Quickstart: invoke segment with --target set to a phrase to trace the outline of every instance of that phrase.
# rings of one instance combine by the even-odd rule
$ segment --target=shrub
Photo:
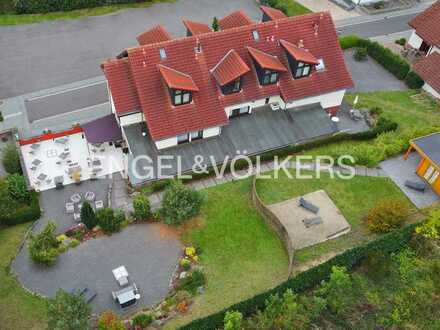
[[[16,146],[13,144],[7,144],[3,151],[2,159],[3,165],[7,173],[12,174],[22,174],[22,170],[21,166],[18,152]]]
[[[401,226],[408,216],[409,214],[409,209],[407,204],[401,201],[397,200],[382,200],[372,209],[369,212],[365,220],[368,227],[372,232],[386,233]]]
[[[119,213],[118,216],[115,216],[113,209],[109,208],[105,208],[103,209],[98,211],[97,213],[98,223],[105,233],[112,233],[120,231],[121,225],[124,220]]]
[[[397,44],[403,46],[406,44],[406,38],[398,38],[400,39],[396,39],[395,42]]]
[[[9,200],[9,204],[5,204],[0,200],[0,209],[3,209],[0,213],[0,223],[6,225],[12,225],[24,223],[36,220],[40,218],[41,214],[41,210],[39,204],[39,196],[37,192],[33,191],[30,194],[30,201],[29,205],[18,205],[17,201]],[[0,198],[1,200],[1,191],[0,193]]]
[[[106,311],[101,314],[98,321],[98,329],[101,330],[125,330],[125,327],[123,323],[118,317],[117,315],[110,311]]]
[[[191,267],[191,263],[188,259],[182,258],[180,262],[180,266],[186,271],[190,269]]]
[[[194,270],[193,272],[188,275],[181,281],[179,286],[179,290],[184,290],[194,295],[199,287],[203,287],[205,283],[205,276],[201,270]]]
[[[80,243],[80,241],[76,239],[72,239],[69,244],[69,248],[73,248],[77,247]]]
[[[369,109],[370,114],[374,116],[378,116],[382,114],[383,110],[379,107],[371,107],[373,108]]]
[[[218,18],[216,17],[213,18],[212,26],[212,30],[215,31],[219,31],[219,25]]]
[[[150,314],[142,313],[144,314],[139,314],[135,316],[132,320],[132,325],[135,327],[139,327],[140,329],[144,329],[148,327],[153,321],[153,316]]]
[[[139,221],[146,220],[150,218],[151,214],[151,209],[150,202],[147,196],[143,194],[136,196],[133,201],[133,207],[134,211],[133,215],[136,220]]]
[[[232,312],[227,312],[224,319],[224,330],[241,330],[242,328],[243,315],[239,312],[235,311],[230,311]]]
[[[414,71],[410,71],[405,78],[405,82],[408,87],[412,89],[418,89],[422,87],[424,83],[423,79],[416,73]]]
[[[356,48],[353,55],[355,60],[358,61],[363,61],[367,59],[367,49],[363,47],[359,47],[357,48]]]
[[[31,259],[35,262],[40,264],[47,265],[51,265],[55,263],[57,259],[59,253],[58,249],[59,243],[55,235],[56,226],[53,222],[49,222],[42,232],[36,235],[31,234],[30,236],[28,248]]]
[[[7,178],[8,187],[9,193],[13,199],[14,199],[23,204],[28,204],[30,200],[30,194],[28,190],[27,189],[26,179],[22,175],[15,173],[16,174],[9,175]]]
[[[383,1],[378,1],[374,3],[373,6],[376,9],[383,9],[385,6],[385,2]]]
[[[48,328],[52,330],[86,330],[90,329],[89,319],[91,314],[91,307],[85,301],[81,293],[77,293],[71,294],[59,288],[54,299],[49,299],[48,306]]]
[[[202,200],[202,198],[199,192],[186,188],[181,182],[177,181],[171,184],[165,191],[160,212],[161,215],[164,219],[165,223],[175,225],[179,225],[199,213]]]
[[[92,230],[98,223],[97,217],[94,210],[93,209],[89,202],[85,201],[82,206],[80,215],[81,219],[81,222],[88,228],[86,229]]]

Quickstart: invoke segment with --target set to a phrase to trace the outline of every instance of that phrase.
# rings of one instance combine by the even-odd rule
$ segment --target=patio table
[[[37,166],[41,164],[43,162],[37,158],[33,160],[31,164],[35,166]]]
[[[32,144],[30,148],[34,150],[37,150],[40,146],[40,144],[39,143],[36,143]]]
[[[70,200],[74,203],[79,203],[81,200],[82,199],[80,194],[76,193],[77,194],[73,194],[70,198]]]
[[[43,173],[40,173],[37,177],[38,180],[42,181],[46,179],[47,177],[47,175]]]
[[[112,272],[115,278],[121,287],[128,284],[128,273],[125,267],[126,266],[120,266],[120,267],[113,269]]]

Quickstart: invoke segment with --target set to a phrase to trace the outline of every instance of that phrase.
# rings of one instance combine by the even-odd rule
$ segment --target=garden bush
[[[344,36],[339,38],[340,45],[343,50],[349,49],[352,48],[359,47],[361,43],[361,38],[355,35],[347,35],[349,36]]]
[[[406,38],[398,38],[400,39],[396,39],[395,42],[397,44],[403,46],[406,44]]]
[[[142,313],[144,314],[139,314],[135,316],[132,320],[132,323],[133,327],[138,327],[142,330],[146,329],[153,321],[153,316],[150,314]]]
[[[367,49],[363,47],[357,47],[359,48],[355,48],[354,55],[353,55],[355,60],[358,61],[363,61],[367,59]]]
[[[190,218],[195,216],[199,213],[202,201],[202,197],[200,193],[186,187],[179,181],[174,181],[165,191],[162,202],[162,206],[160,210],[160,214],[164,219],[165,223],[173,225],[180,225]]]
[[[36,235],[32,234],[30,235],[28,247],[30,258],[36,263],[47,265],[51,265],[55,263],[57,259],[59,253],[58,249],[60,242],[56,238],[55,232],[56,226],[53,222],[49,222],[43,230],[42,232]]]
[[[27,189],[26,179],[21,175],[16,173],[11,175],[7,176],[7,181],[9,193],[12,198],[17,201],[23,204],[28,204],[30,201],[30,194],[28,190]]]
[[[182,290],[187,291],[193,295],[197,293],[197,289],[204,286],[205,282],[205,276],[201,270],[195,270],[189,274],[183,279],[181,281],[179,286],[179,290]]]
[[[101,314],[98,321],[98,330],[124,330],[126,329],[123,322],[121,321],[117,315],[110,311],[106,311]]]
[[[227,311],[238,311],[245,317],[252,315],[259,309],[264,308],[266,303],[270,296],[278,294],[282,296],[287,289],[291,289],[295,293],[303,292],[314,287],[330,277],[333,266],[341,266],[351,270],[372,253],[379,252],[383,254],[388,254],[400,251],[407,247],[417,224],[412,224],[384,235],[375,240],[369,242],[365,244],[349,249],[342,253],[330,259],[291,278],[274,288],[233,305],[221,311],[203,318],[194,321],[180,328],[182,330],[197,330],[202,329],[206,330],[219,328],[223,326],[225,315]]]
[[[0,213],[0,224],[8,225],[12,225],[24,223],[38,220],[41,215],[41,210],[39,204],[39,196],[37,192],[31,190],[30,195],[30,203],[27,205],[22,205],[12,202],[6,205],[2,205],[2,201],[0,199],[0,210],[5,211]]]
[[[48,314],[48,328],[52,330],[90,330],[90,324],[89,320],[91,313],[91,308],[84,299],[81,293],[77,292],[72,294],[60,289],[56,292],[56,296],[48,301],[47,316]]]
[[[6,145],[6,146],[3,151],[2,156],[2,162],[6,172],[10,174],[22,174],[22,170],[20,162],[19,155],[17,149],[15,145],[11,143],[11,144]]]
[[[227,312],[224,319],[224,330],[241,330],[242,328],[243,315],[239,312],[235,311],[230,311],[232,312]]]
[[[148,198],[145,194],[141,194],[141,195],[136,196],[133,201],[133,207],[134,211],[133,214],[134,218],[138,221],[147,220],[151,217],[151,209],[150,202]]]
[[[119,212],[116,217],[114,211],[114,210],[110,208],[105,208],[103,209],[98,211],[97,213],[98,223],[105,233],[113,233],[118,232],[121,228],[122,223],[125,219],[125,216],[123,217],[122,218]]]
[[[373,208],[369,211],[367,216],[365,220],[366,224],[370,231],[380,233],[385,233],[395,229],[401,227],[403,223],[407,218],[409,214],[409,209],[406,203],[398,200],[387,199],[381,201]]]
[[[408,87],[412,89],[417,89],[421,88],[424,84],[424,82],[422,78],[416,73],[414,71],[410,71],[405,78],[405,82]]]
[[[80,215],[81,221],[87,228],[87,229],[92,230],[98,223],[97,217],[94,210],[93,209],[89,202],[85,201],[82,205],[81,211]]]

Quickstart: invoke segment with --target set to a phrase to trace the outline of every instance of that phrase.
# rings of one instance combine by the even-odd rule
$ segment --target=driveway
[[[359,62],[353,59],[353,48],[344,52],[346,64],[352,76],[355,86],[354,88],[349,91],[354,92],[367,92],[378,91],[401,90],[407,90],[408,88],[405,84],[385,69],[373,59],[369,57],[366,61]]]
[[[157,24],[163,24],[173,37],[183,37],[186,32],[181,19],[188,19],[211,24],[213,16],[222,17],[238,9],[243,9],[253,19],[257,21],[261,16],[255,0],[179,0],[174,3],[163,3],[155,4],[148,8],[127,10],[104,16],[86,18],[78,20],[58,21],[27,25],[13,26],[0,26],[0,70],[1,74],[0,85],[0,99],[60,85],[101,75],[100,63],[105,59],[116,56],[122,49],[137,45],[136,36]]]
[[[34,264],[29,258],[27,248],[23,248],[12,264],[12,269],[24,287],[34,292],[52,297],[60,287],[68,290],[78,286],[85,285],[98,293],[91,303],[93,313],[100,313],[105,310],[113,310],[122,316],[132,312],[144,306],[150,306],[159,302],[168,294],[170,279],[176,267],[182,248],[176,234],[163,225],[159,224],[136,224],[125,228],[119,233],[90,240],[67,252],[60,255],[56,264],[50,267],[44,267]],[[118,285],[113,276],[112,269],[119,267],[124,264],[129,274],[130,280],[136,283],[141,295],[141,299],[138,305],[122,312],[112,300],[111,292],[119,289]]]

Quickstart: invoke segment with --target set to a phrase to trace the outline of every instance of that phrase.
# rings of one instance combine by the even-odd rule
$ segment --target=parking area
[[[30,290],[49,297],[53,296],[59,288],[70,289],[84,286],[96,292],[97,296],[91,302],[93,312],[98,313],[108,310],[112,310],[123,316],[142,306],[150,306],[161,301],[168,294],[170,279],[176,267],[182,249],[176,233],[164,225],[160,224],[136,224],[128,227],[118,233],[90,240],[60,255],[56,264],[50,267],[36,265],[30,259],[26,248],[23,248],[12,264],[12,269],[24,287]],[[140,300],[136,306],[130,307],[126,310],[121,310],[112,299],[112,292],[121,289],[113,276],[112,270],[122,265],[128,270],[130,283],[134,282],[138,288],[141,296]]]
[[[349,92],[368,92],[379,91],[402,90],[408,90],[407,86],[401,81],[396,78],[373,59],[369,57],[366,61],[356,61],[353,57],[353,48],[344,52],[346,64],[352,76],[355,86]]]

